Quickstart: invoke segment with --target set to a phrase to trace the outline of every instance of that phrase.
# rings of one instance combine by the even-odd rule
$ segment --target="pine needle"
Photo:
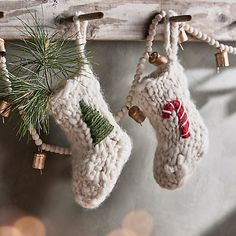
[[[10,63],[8,68],[10,69],[9,78],[11,82],[12,92],[6,92],[6,86],[1,79],[0,82],[0,98],[4,98],[8,100],[12,103],[13,110],[22,110],[22,118],[19,125],[18,133],[20,137],[22,137],[29,133],[29,129],[33,127],[40,133],[42,131],[47,134],[49,133],[49,117],[48,108],[49,102],[61,80],[65,80],[71,77],[76,72],[78,72],[85,63],[81,55],[75,50],[75,46],[68,39],[70,38],[63,38],[56,34],[50,35],[45,29],[36,17],[31,14],[34,25],[32,26],[25,22],[19,19],[22,23],[23,27],[22,33],[29,39],[23,39],[21,44],[15,44],[17,47],[17,55],[14,55],[14,60]]]
[[[26,135],[31,127],[36,128],[40,133],[41,129],[46,135],[49,131],[49,124],[48,103],[53,93],[47,88],[44,83],[43,78],[39,78],[34,72],[27,70],[28,74],[24,77],[16,77],[10,73],[9,78],[11,82],[12,92],[10,93],[6,92],[4,85],[4,81],[0,79],[0,97],[10,100],[13,105],[13,110],[22,111],[22,118],[19,125],[18,134],[22,137]]]

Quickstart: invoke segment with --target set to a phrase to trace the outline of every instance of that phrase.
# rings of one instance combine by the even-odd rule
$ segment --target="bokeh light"
[[[154,226],[154,222],[153,218],[147,211],[141,210],[136,210],[138,211],[133,211],[127,214],[124,219],[122,223],[122,228],[130,230],[132,232],[134,232],[136,236],[149,236],[152,234]]]
[[[0,226],[0,236],[25,236],[23,235],[22,235],[20,231],[16,228],[12,226]]]
[[[34,217],[30,216],[26,216],[17,220],[14,224],[15,228],[16,228],[20,231],[22,235],[27,236],[46,236],[46,230],[44,224],[38,219]]]
[[[135,233],[127,229],[123,229],[123,228],[121,229],[117,229],[109,233],[107,236],[137,236]]]

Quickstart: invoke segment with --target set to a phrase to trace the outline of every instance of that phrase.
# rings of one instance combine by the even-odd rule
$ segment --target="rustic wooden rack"
[[[192,15],[191,25],[210,35],[217,40],[231,41],[236,40],[236,2],[227,0],[223,1],[215,0],[214,2],[210,0],[178,0],[174,1],[170,0],[164,0],[160,1],[154,0],[147,1],[143,0],[104,1],[82,0],[22,0],[18,1],[8,0],[0,1],[0,37],[6,39],[18,39],[23,36],[19,29],[23,26],[20,19],[32,24],[32,18],[31,14],[36,14],[42,21],[45,26],[52,32],[59,30],[62,33],[66,31],[73,32],[73,28],[70,23],[61,25],[55,24],[55,19],[58,15],[71,16],[77,11],[81,11],[85,13],[96,12],[103,12],[104,17],[90,22],[87,36],[89,40],[144,40],[147,33],[147,27],[154,15],[161,10],[166,10],[170,9],[174,10],[181,15]],[[157,36],[158,41],[162,39],[162,31],[160,26],[160,32]]]

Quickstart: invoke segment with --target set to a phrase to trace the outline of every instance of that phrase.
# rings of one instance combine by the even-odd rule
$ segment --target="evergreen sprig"
[[[22,118],[19,126],[18,133],[21,137],[27,134],[29,129],[33,127],[39,132],[42,131],[48,134],[49,130],[49,123],[48,104],[56,89],[61,80],[69,79],[74,73],[79,71],[85,62],[81,56],[75,48],[75,45],[69,42],[69,38],[64,35],[60,36],[57,33],[50,35],[47,31],[35,16],[32,15],[34,25],[32,26],[21,20],[23,27],[22,33],[24,34],[24,38],[30,38],[28,39],[23,39],[22,43],[18,44],[14,44],[17,48],[17,55],[13,55],[14,57],[13,61],[9,64],[8,68],[11,73],[9,73],[9,78],[11,82],[12,91],[10,93],[5,90],[6,85],[0,78],[0,98],[4,98],[10,101],[14,110],[22,110]]]
[[[23,27],[22,33],[24,37],[30,39],[23,39],[23,44],[15,44],[17,47],[18,54],[14,56],[14,60],[10,68],[12,72],[16,75],[22,75],[22,73],[25,73],[24,68],[26,68],[36,73],[40,76],[45,78],[45,82],[50,90],[54,90],[58,83],[60,79],[66,79],[72,75],[73,75],[75,71],[79,71],[81,67],[85,62],[83,58],[77,50],[75,50],[75,45],[69,40],[73,37],[67,37],[64,35],[61,36],[57,33],[50,35],[46,29],[42,25],[36,17],[32,15],[34,25],[32,26],[25,22],[21,20]]]
[[[49,124],[48,103],[53,93],[45,86],[44,79],[39,77],[38,75],[31,71],[27,70],[27,75],[23,77],[18,77],[10,73],[9,74],[9,78],[11,82],[11,86],[12,90],[9,94],[6,89],[5,90],[6,86],[3,80],[0,79],[0,97],[12,102],[13,110],[22,111],[21,118],[19,125],[18,134],[22,137],[28,133],[29,129],[33,127],[40,131],[42,130],[45,134],[49,132]]]

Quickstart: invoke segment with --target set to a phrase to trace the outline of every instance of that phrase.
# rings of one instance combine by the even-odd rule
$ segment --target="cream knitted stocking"
[[[165,48],[168,59],[168,63],[160,67],[152,73],[138,82],[135,88],[135,93],[138,104],[150,121],[156,132],[158,140],[158,145],[155,156],[153,169],[155,178],[161,187],[169,189],[174,189],[180,187],[191,174],[199,161],[207,151],[208,143],[208,132],[198,111],[190,99],[190,95],[187,84],[187,80],[182,67],[178,61],[177,56],[178,44],[178,36],[179,30],[178,23],[168,23],[167,19],[166,28],[166,43]]]
[[[57,123],[61,126],[71,144],[72,152],[72,163],[73,189],[76,201],[82,206],[86,208],[94,208],[99,206],[111,192],[119,176],[124,165],[130,156],[132,145],[129,137],[118,125],[110,111],[107,104],[104,99],[100,90],[100,85],[87,62],[83,67],[79,74],[72,79],[68,79],[64,88],[60,90],[50,102],[50,110]],[[78,49],[86,61],[84,53],[84,49],[86,41],[86,34],[87,22],[82,22],[76,21],[75,26],[78,32],[77,39]]]

